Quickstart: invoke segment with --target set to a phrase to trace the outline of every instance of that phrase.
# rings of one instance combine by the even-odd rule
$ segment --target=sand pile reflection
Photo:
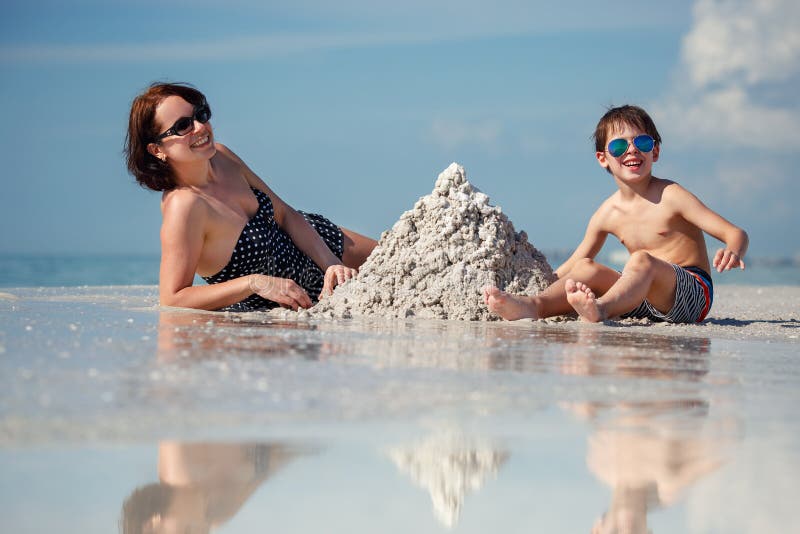
[[[463,502],[467,494],[479,490],[489,476],[494,477],[508,458],[508,452],[498,449],[490,442],[484,439],[470,437],[457,430],[446,430],[437,433],[413,445],[392,448],[387,453],[400,472],[408,476],[418,485],[430,493],[436,518],[447,527],[452,527],[457,523]]]

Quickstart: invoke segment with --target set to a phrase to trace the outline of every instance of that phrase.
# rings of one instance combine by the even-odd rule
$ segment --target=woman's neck
[[[215,172],[210,160],[182,164],[180,168],[172,167],[176,177],[176,182],[181,186],[203,188],[215,180]]]

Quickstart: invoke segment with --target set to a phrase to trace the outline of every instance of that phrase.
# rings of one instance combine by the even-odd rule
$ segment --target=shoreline
[[[700,324],[680,324],[658,323],[642,320],[612,320],[597,324],[584,323],[567,317],[557,317],[539,321],[523,320],[513,322],[499,321],[475,321],[433,320],[414,317],[408,319],[415,322],[481,323],[518,328],[553,327],[572,329],[596,329],[645,334],[656,334],[672,336],[707,337],[737,340],[778,341],[800,344],[800,286],[776,286],[720,284],[715,287],[715,299],[708,317]],[[0,311],[8,312],[28,301],[76,302],[113,307],[121,310],[163,312],[199,311],[176,308],[159,307],[157,303],[157,286],[147,285],[76,286],[1,288],[0,293]],[[356,316],[351,319],[332,319],[278,309],[273,311],[240,313],[220,312],[203,312],[213,316],[217,314],[234,317],[239,316],[268,323],[274,320],[304,322],[370,321],[378,325],[383,321],[390,323],[398,321],[375,316]],[[6,335],[15,335],[7,330]]]

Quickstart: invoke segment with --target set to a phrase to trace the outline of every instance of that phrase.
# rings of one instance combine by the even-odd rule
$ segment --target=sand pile
[[[553,272],[545,257],[528,242],[525,232],[515,232],[513,225],[498,206],[489,205],[489,197],[467,182],[465,169],[454,162],[438,176],[432,193],[419,199],[411,210],[405,212],[390,230],[383,233],[377,246],[361,268],[357,277],[340,286],[311,310],[311,314],[335,317],[375,315],[393,317],[416,317],[470,320],[494,320],[483,303],[482,287],[490,283],[513,293],[530,293],[540,291],[554,280]]]

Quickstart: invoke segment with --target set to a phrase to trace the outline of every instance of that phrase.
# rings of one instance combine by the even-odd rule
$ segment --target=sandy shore
[[[688,336],[748,340],[767,340],[800,343],[800,286],[759,286],[718,284],[715,288],[715,299],[708,317],[702,324],[678,325],[631,320],[619,321],[609,321],[603,324],[593,325],[566,318],[558,318],[536,322],[567,328],[623,329],[638,333],[656,333],[664,335]],[[0,291],[0,302],[12,303],[16,301],[35,300],[86,302],[113,304],[122,304],[121,308],[150,309],[157,310],[157,286],[115,286],[101,287],[83,286],[71,288],[8,288]],[[278,317],[284,320],[306,320],[307,314],[299,315],[288,310],[275,310],[266,314],[258,313],[244,315],[271,317]],[[524,328],[533,324],[529,319],[508,323],[495,323]]]
[[[800,286],[757,286],[717,285],[712,308],[704,323],[689,325],[674,325],[663,323],[651,323],[639,324],[633,321],[609,322],[604,327],[622,326],[636,330],[653,331],[668,335],[696,335],[717,338],[767,340],[791,342],[800,342]]]
[[[540,321],[523,320],[495,323],[524,327],[536,324],[544,324],[569,328],[624,329],[633,333],[654,333],[665,335],[750,340],[781,341],[791,343],[800,341],[800,286],[773,286],[717,285],[715,289],[714,303],[707,318],[701,324],[672,324],[630,319],[610,321],[600,324],[583,323],[574,317],[557,317]],[[297,318],[297,314],[288,310],[274,310],[269,314],[284,319]]]

